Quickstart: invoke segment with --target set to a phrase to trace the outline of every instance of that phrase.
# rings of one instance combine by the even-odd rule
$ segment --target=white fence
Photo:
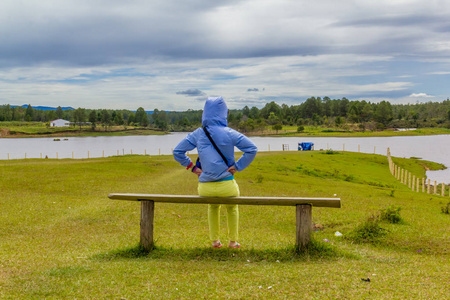
[[[431,182],[431,179],[421,178],[417,177],[409,171],[402,168],[396,165],[393,161],[390,153],[390,149],[388,147],[387,152],[387,156],[389,164],[390,171],[393,176],[402,183],[408,186],[412,191],[421,192],[425,193],[438,195],[445,196],[447,188],[445,183],[437,183],[437,181]],[[450,197],[450,183],[448,187]]]

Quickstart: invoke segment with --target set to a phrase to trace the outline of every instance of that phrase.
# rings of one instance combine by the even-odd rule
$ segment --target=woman
[[[223,97],[209,97],[205,104],[202,119],[203,128],[199,128],[186,136],[175,148],[173,152],[175,160],[199,177],[198,192],[200,196],[219,197],[239,197],[239,188],[234,178],[235,173],[244,169],[252,162],[257,152],[257,148],[253,142],[244,135],[228,127],[227,122],[228,109]],[[238,231],[239,213],[237,205],[226,205],[229,243],[229,248],[240,248],[238,241]],[[220,213],[220,204],[208,204],[208,220],[213,249],[222,247],[219,237]],[[201,168],[197,167],[185,153],[197,147]],[[235,146],[244,153],[239,160],[235,162],[234,151]],[[217,150],[212,143],[216,143]],[[207,134],[211,136],[211,141]]]

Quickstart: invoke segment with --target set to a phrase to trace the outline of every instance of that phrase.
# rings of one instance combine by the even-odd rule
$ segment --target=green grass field
[[[175,162],[171,156],[127,156],[82,160],[40,160],[36,159],[0,161],[0,299],[13,299],[277,299],[446,299],[450,293],[450,216],[440,210],[450,201],[450,197],[434,195],[413,192],[393,178],[389,171],[387,160],[385,156],[356,153],[299,152],[260,152],[250,167],[236,176],[243,196],[297,196],[330,197],[336,195],[342,199],[342,208],[313,208],[313,221],[320,229],[314,230],[312,247],[305,253],[295,253],[295,207],[240,206],[240,242],[242,246],[240,250],[210,249],[206,205],[170,204],[156,203],[155,222],[156,250],[145,254],[138,248],[140,205],[136,202],[109,200],[106,195],[112,192],[196,194],[196,177]],[[355,228],[391,205],[401,208],[400,214],[403,220],[400,224],[380,222],[387,234],[361,243],[354,238]],[[417,176],[425,175],[421,160],[394,158],[396,164],[408,168]],[[226,242],[225,216],[223,217],[222,241]],[[334,236],[338,230],[343,236]]]

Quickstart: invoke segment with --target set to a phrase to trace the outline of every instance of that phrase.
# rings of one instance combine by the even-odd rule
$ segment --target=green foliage
[[[104,109],[101,112],[101,122],[105,129],[106,132],[108,128],[108,126],[111,126],[111,116],[108,110]]]
[[[258,183],[262,183],[264,178],[261,174],[258,174],[256,178],[256,182]]]
[[[392,189],[389,195],[391,196],[389,197],[395,197],[395,191],[396,190]]]
[[[446,214],[450,214],[450,202],[448,203],[446,204],[448,205],[441,207],[441,209],[442,213]]]
[[[77,108],[73,113],[74,123],[79,125],[80,131],[82,126],[85,121],[86,123],[86,113],[85,109],[81,108]]]
[[[380,218],[382,221],[386,221],[390,223],[397,224],[402,223],[404,222],[401,216],[400,215],[401,207],[399,206],[397,207],[393,205],[389,205],[387,208],[383,209],[380,210]]]
[[[375,103],[364,101],[350,101],[346,98],[338,99],[311,97],[301,104],[289,106],[285,104],[280,105],[274,102],[267,103],[261,110],[255,107],[230,110],[228,121],[230,127],[246,132],[264,131],[265,124],[286,126],[299,125],[292,128],[292,133],[303,134],[300,125],[309,127],[306,134],[311,135],[315,131],[329,133],[337,133],[341,136],[341,130],[333,131],[337,128],[350,133],[365,136],[366,130],[370,131],[394,128],[450,128],[450,121],[448,113],[450,109],[450,100],[445,100],[441,102],[434,102],[410,104],[392,104],[386,101]],[[136,112],[128,110],[107,110],[111,117],[109,123],[104,129],[116,125],[125,126],[133,124],[142,127],[149,127],[165,131],[191,131],[201,126],[202,110],[189,110],[182,112],[171,112],[155,109],[153,114],[147,114],[143,108],[139,107]],[[30,105],[23,107],[13,107],[9,104],[0,106],[0,122],[16,121],[27,122],[48,122],[59,117],[79,124],[80,114],[73,109],[63,110],[60,106],[55,110],[46,110],[35,109]],[[97,121],[105,125],[102,121],[102,110],[97,110]],[[401,135],[417,135],[419,129],[414,132],[402,132]],[[96,110],[85,109],[85,114],[90,116],[91,112]],[[384,134],[397,135],[394,131],[384,131]],[[91,121],[93,129],[95,131],[95,123]],[[440,134],[447,133],[441,131],[434,134]]]
[[[304,132],[305,128],[303,125],[301,125],[297,127],[297,132]]]
[[[145,127],[148,125],[147,113],[145,112],[144,108],[140,107],[139,107],[136,112],[135,114],[135,118],[134,122],[137,123],[142,126]]]
[[[381,101],[383,102],[380,102],[375,111],[375,121],[376,121],[380,124],[379,127],[383,126],[383,128],[388,125],[391,120],[392,122],[393,116],[393,111],[392,106],[389,102],[385,101]]]
[[[89,115],[88,119],[91,124],[92,131],[93,130],[95,130],[97,121],[96,112],[97,111],[93,110],[89,113]]]
[[[277,132],[283,128],[283,126],[279,123],[276,124],[271,127],[273,128],[271,129],[276,130],[277,133],[279,133]]]
[[[380,219],[378,215],[372,215],[367,218],[365,222],[362,223],[352,230],[348,236],[348,238],[356,242],[363,243],[372,243],[376,241],[381,237],[387,235],[387,230],[381,227],[379,223],[380,223]]]
[[[328,149],[324,152],[322,153],[329,155],[339,154],[339,152],[337,151],[335,151],[331,149]]]

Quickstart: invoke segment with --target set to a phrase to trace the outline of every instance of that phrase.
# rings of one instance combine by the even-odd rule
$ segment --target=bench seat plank
[[[152,201],[156,202],[179,203],[210,204],[227,204],[250,205],[264,205],[287,206],[295,206],[301,204],[309,204],[316,207],[324,207],[341,208],[341,202],[340,198],[324,198],[302,197],[203,197],[196,195],[175,195],[153,194],[114,193],[108,195],[109,199],[135,201]]]

